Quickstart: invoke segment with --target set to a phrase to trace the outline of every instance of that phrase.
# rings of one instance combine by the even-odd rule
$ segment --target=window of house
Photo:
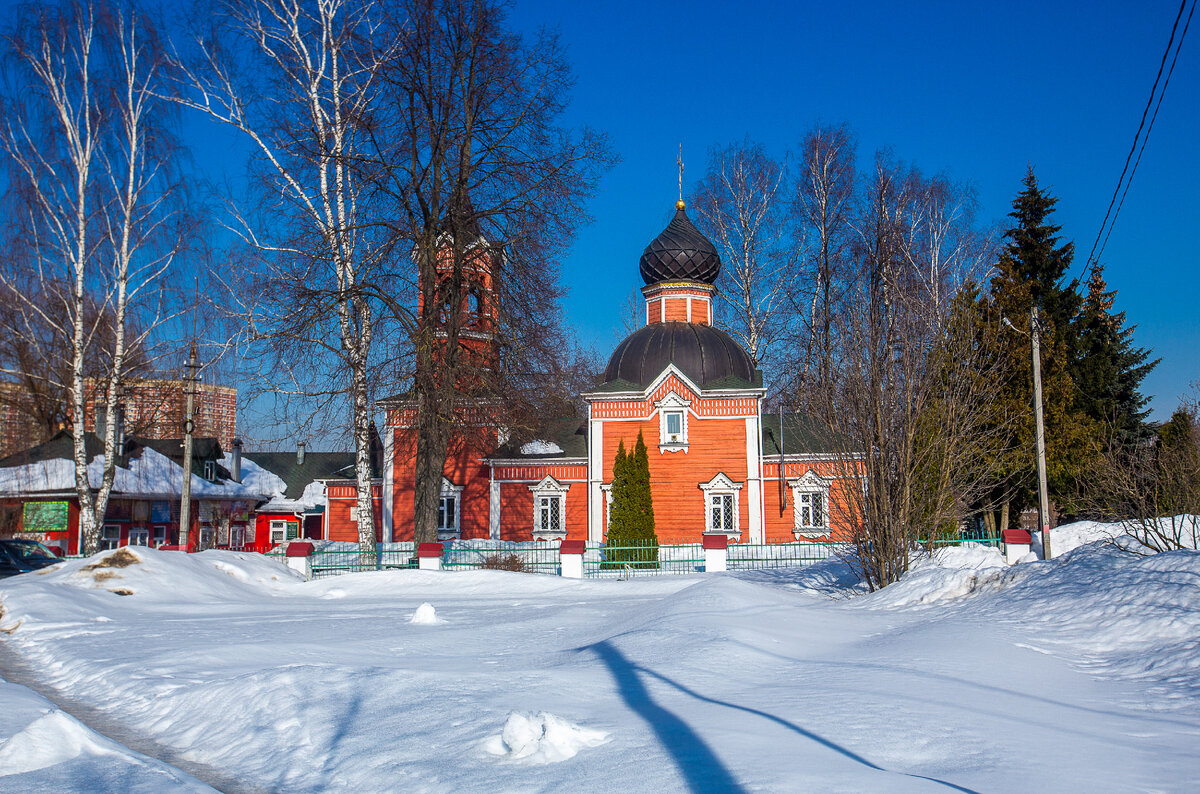
[[[443,476],[441,484],[438,514],[438,531],[439,539],[451,539],[459,536],[461,531],[462,487],[452,483]]]
[[[794,517],[794,533],[797,539],[806,537],[810,539],[820,537],[828,533],[829,519],[829,493],[830,479],[818,475],[810,469],[801,477],[788,481],[792,490]]]
[[[546,540],[566,537],[565,519],[565,498],[570,486],[562,484],[548,476],[537,484],[530,487],[534,497],[533,534],[534,540]]]
[[[128,545],[135,546],[149,546],[149,531],[144,528],[132,528],[129,533]]]
[[[270,533],[270,543],[273,545],[278,545],[288,540],[296,539],[299,535],[299,522],[295,521],[279,520],[272,520],[269,525]]]
[[[739,513],[739,504],[740,494],[743,484],[734,482],[723,473],[719,473],[709,482],[700,485],[705,501],[705,533],[725,534],[740,538]]]
[[[242,549],[245,545],[245,526],[231,526],[230,531],[230,537],[229,544],[231,549]]]
[[[538,497],[535,530],[544,533],[557,533],[562,532],[562,507],[563,499],[561,495],[546,495]]]
[[[166,535],[167,527],[164,525],[153,526],[153,540],[155,547],[156,547],[166,544]]]
[[[448,532],[455,531],[457,524],[457,497],[452,495],[448,496],[444,495],[440,497],[438,512],[438,532]]]
[[[732,493],[711,493],[709,497],[709,526],[712,532],[728,533],[734,531],[734,499]]]
[[[796,502],[797,522],[798,527],[807,528],[824,527],[823,495],[818,492],[798,493]]]
[[[204,461],[204,479],[211,482],[216,480],[216,465],[215,461]]]
[[[660,422],[660,440],[659,447],[662,452],[686,451],[688,443],[688,407],[689,403],[678,395],[672,392],[656,404],[659,410]]]
[[[210,525],[201,525],[199,533],[199,549],[203,550],[212,548],[214,541],[214,528]]]
[[[112,550],[118,548],[120,537],[120,525],[103,525],[100,546],[101,550]]]

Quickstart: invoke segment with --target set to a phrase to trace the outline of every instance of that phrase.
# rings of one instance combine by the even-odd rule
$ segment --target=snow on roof
[[[563,453],[564,450],[556,443],[551,441],[539,439],[523,444],[520,449],[521,455],[535,455],[556,454]]]
[[[152,448],[143,447],[138,455],[129,458],[125,465],[114,468],[113,494],[161,495],[178,494],[182,491],[183,467]],[[52,458],[23,465],[0,469],[0,495],[19,495],[40,492],[69,492],[75,489],[75,468],[72,459]],[[224,480],[212,483],[192,473],[191,492],[196,498],[263,498],[282,492],[283,482],[274,475],[244,462],[242,483]],[[96,455],[88,465],[88,479],[92,488],[99,488],[103,476],[104,455]]]

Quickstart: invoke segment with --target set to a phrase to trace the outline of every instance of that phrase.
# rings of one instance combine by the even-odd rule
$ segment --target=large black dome
[[[627,337],[612,354],[605,373],[605,382],[624,380],[644,389],[672,363],[697,385],[702,386],[732,376],[752,384],[756,384],[756,369],[748,353],[733,339],[725,333],[708,325],[680,322],[667,322],[647,325]]]
[[[690,221],[680,201],[675,216],[668,226],[646,247],[640,259],[640,272],[647,285],[668,281],[690,280],[713,284],[719,275],[721,263],[716,248]]]

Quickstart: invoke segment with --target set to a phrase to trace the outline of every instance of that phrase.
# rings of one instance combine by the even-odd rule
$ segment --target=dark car
[[[0,539],[0,578],[6,577],[37,570],[53,565],[61,561],[54,553],[40,543],[31,540],[17,539]]]

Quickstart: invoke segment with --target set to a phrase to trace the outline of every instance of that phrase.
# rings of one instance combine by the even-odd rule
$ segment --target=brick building
[[[650,473],[658,536],[661,543],[695,543],[705,534],[724,534],[733,542],[770,543],[843,538],[848,531],[846,488],[859,487],[859,478],[836,463],[834,450],[810,419],[796,414],[763,416],[763,378],[742,346],[712,324],[715,284],[721,265],[716,249],[689,220],[682,201],[672,222],[646,248],[638,264],[645,284],[646,325],[626,338],[611,355],[602,384],[586,395],[587,417],[547,422],[543,438],[520,446],[501,443],[500,433],[484,423],[452,440],[443,472],[438,526],[440,538],[605,540],[614,458],[620,441],[630,450],[641,432],[650,451]],[[383,501],[384,537],[410,541],[414,522],[414,407],[402,399],[385,402]],[[472,249],[488,256],[473,258],[469,324],[474,323],[476,352],[488,352],[497,314],[489,257],[499,255],[481,236]]]
[[[126,434],[155,439],[182,437],[186,410],[186,381],[182,379],[140,379],[128,381],[123,387],[122,404]],[[237,388],[200,383],[196,385],[194,404],[194,436],[216,438],[223,449],[229,450],[236,435]],[[85,413],[85,430],[95,433],[96,402],[103,402],[103,394],[98,392],[89,381]]]

